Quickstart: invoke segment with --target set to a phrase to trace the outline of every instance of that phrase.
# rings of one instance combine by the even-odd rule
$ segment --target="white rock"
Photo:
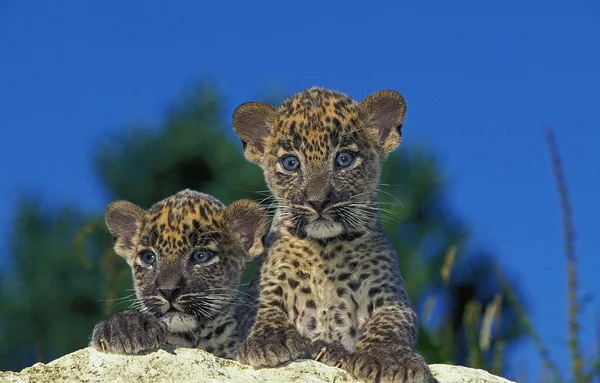
[[[341,383],[358,381],[344,371],[312,361],[298,361],[278,368],[264,369],[255,369],[233,361],[218,358],[201,350],[181,348],[169,351],[161,350],[143,355],[133,356],[114,355],[102,353],[90,348],[86,348],[64,356],[47,364],[38,363],[19,372],[0,372],[0,382],[21,383],[50,382],[182,382],[230,383],[261,382]],[[432,372],[440,383],[512,383],[507,380],[490,374],[486,371],[457,366],[441,365],[431,365]]]

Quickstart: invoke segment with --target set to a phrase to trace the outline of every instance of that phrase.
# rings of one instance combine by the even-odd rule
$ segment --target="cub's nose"
[[[308,205],[312,207],[318,214],[322,213],[325,208],[330,204],[331,200],[329,197],[323,200],[311,200],[307,201]]]
[[[178,287],[174,288],[164,289],[159,289],[160,294],[168,301],[171,302],[180,295],[181,291],[182,290]]]

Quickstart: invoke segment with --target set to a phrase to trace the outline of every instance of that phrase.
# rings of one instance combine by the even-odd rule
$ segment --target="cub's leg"
[[[239,346],[237,359],[241,362],[256,367],[274,367],[294,360],[308,358],[312,355],[312,346],[311,341],[301,335],[295,327],[289,323],[288,314],[284,311],[283,288],[277,281],[273,282],[267,280],[261,285],[266,286],[261,293],[259,307],[254,324],[247,339]]]
[[[141,351],[153,350],[158,348],[165,342],[165,330],[162,324],[154,316],[134,310],[129,310],[112,314],[95,326],[90,343],[90,346],[98,350],[109,353],[122,354],[136,354]]]
[[[422,356],[417,353],[414,349],[418,327],[416,314],[409,306],[389,302],[376,308],[367,324],[364,333],[358,338],[356,353],[348,357],[343,367],[358,378],[370,382],[393,383],[413,383],[432,382],[436,381],[431,374],[428,366]]]

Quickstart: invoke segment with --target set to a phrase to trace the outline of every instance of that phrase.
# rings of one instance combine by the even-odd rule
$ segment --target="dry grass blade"
[[[572,210],[561,163],[561,159],[555,137],[553,131],[547,127],[546,132],[546,136],[551,157],[552,164],[560,198],[562,213],[563,229],[565,252],[567,260],[567,274],[569,309],[568,307],[569,316],[568,320],[569,332],[569,346],[572,356],[572,370],[574,382],[583,382],[583,365],[578,338],[580,327],[578,321],[578,316],[580,309],[577,296],[578,288],[578,283],[576,273],[576,262],[574,244],[574,233],[572,217]]]
[[[496,342],[492,361],[492,365],[490,371],[493,374],[497,375],[501,375],[504,361],[505,342],[501,340]]]
[[[423,323],[429,323],[430,319],[431,319],[431,315],[435,306],[436,301],[436,297],[434,295],[430,295],[427,299],[425,304],[424,306],[423,313],[422,318],[423,316]]]
[[[491,342],[492,327],[494,322],[494,319],[499,317],[498,313],[499,313],[501,309],[502,299],[502,293],[497,293],[494,298],[493,301],[488,304],[485,309],[480,333],[479,345],[482,351],[486,352],[489,350]]]
[[[444,263],[440,272],[443,286],[447,288],[452,269],[454,265],[456,256],[457,246],[453,244],[448,250],[444,259]],[[423,312],[424,323],[428,323],[436,303],[436,297],[432,295],[428,297]]]
[[[446,285],[447,287],[449,280],[451,271],[454,265],[455,258],[456,254],[457,248],[454,244],[447,252],[441,272],[442,281],[445,287]]]
[[[477,337],[477,329],[478,329],[481,317],[481,302],[474,300],[467,302],[463,316],[463,323],[469,351],[469,367],[476,368],[483,368],[483,360],[481,350],[478,346]]]

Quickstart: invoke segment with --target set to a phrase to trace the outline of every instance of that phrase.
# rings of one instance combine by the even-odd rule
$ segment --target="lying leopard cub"
[[[226,207],[212,196],[189,190],[184,190],[156,204],[146,211],[127,201],[118,201],[109,205],[106,214],[106,223],[115,240],[114,251],[126,260],[132,269],[136,295],[141,305],[141,310],[129,310],[109,316],[94,328],[90,345],[96,349],[111,353],[130,354],[156,349],[165,343],[181,347],[198,347],[224,358],[235,358],[239,342],[245,338],[256,312],[255,303],[251,297],[242,302],[237,296],[238,286],[248,261],[263,252],[262,240],[267,230],[267,216],[257,202],[239,200]]]
[[[268,248],[261,272],[259,307],[256,320],[248,337],[239,348],[238,360],[257,367],[276,366],[299,358],[314,357],[330,365],[340,365],[359,378],[372,382],[421,382],[433,379],[423,358],[415,351],[418,323],[398,269],[397,256],[383,229],[378,213],[377,192],[382,165],[387,155],[399,145],[406,107],[403,97],[395,91],[387,90],[376,92],[359,103],[341,93],[321,88],[310,88],[284,101],[278,109],[259,102],[243,103],[234,113],[232,126],[242,141],[246,158],[262,167],[267,182],[279,205],[268,239]]]

